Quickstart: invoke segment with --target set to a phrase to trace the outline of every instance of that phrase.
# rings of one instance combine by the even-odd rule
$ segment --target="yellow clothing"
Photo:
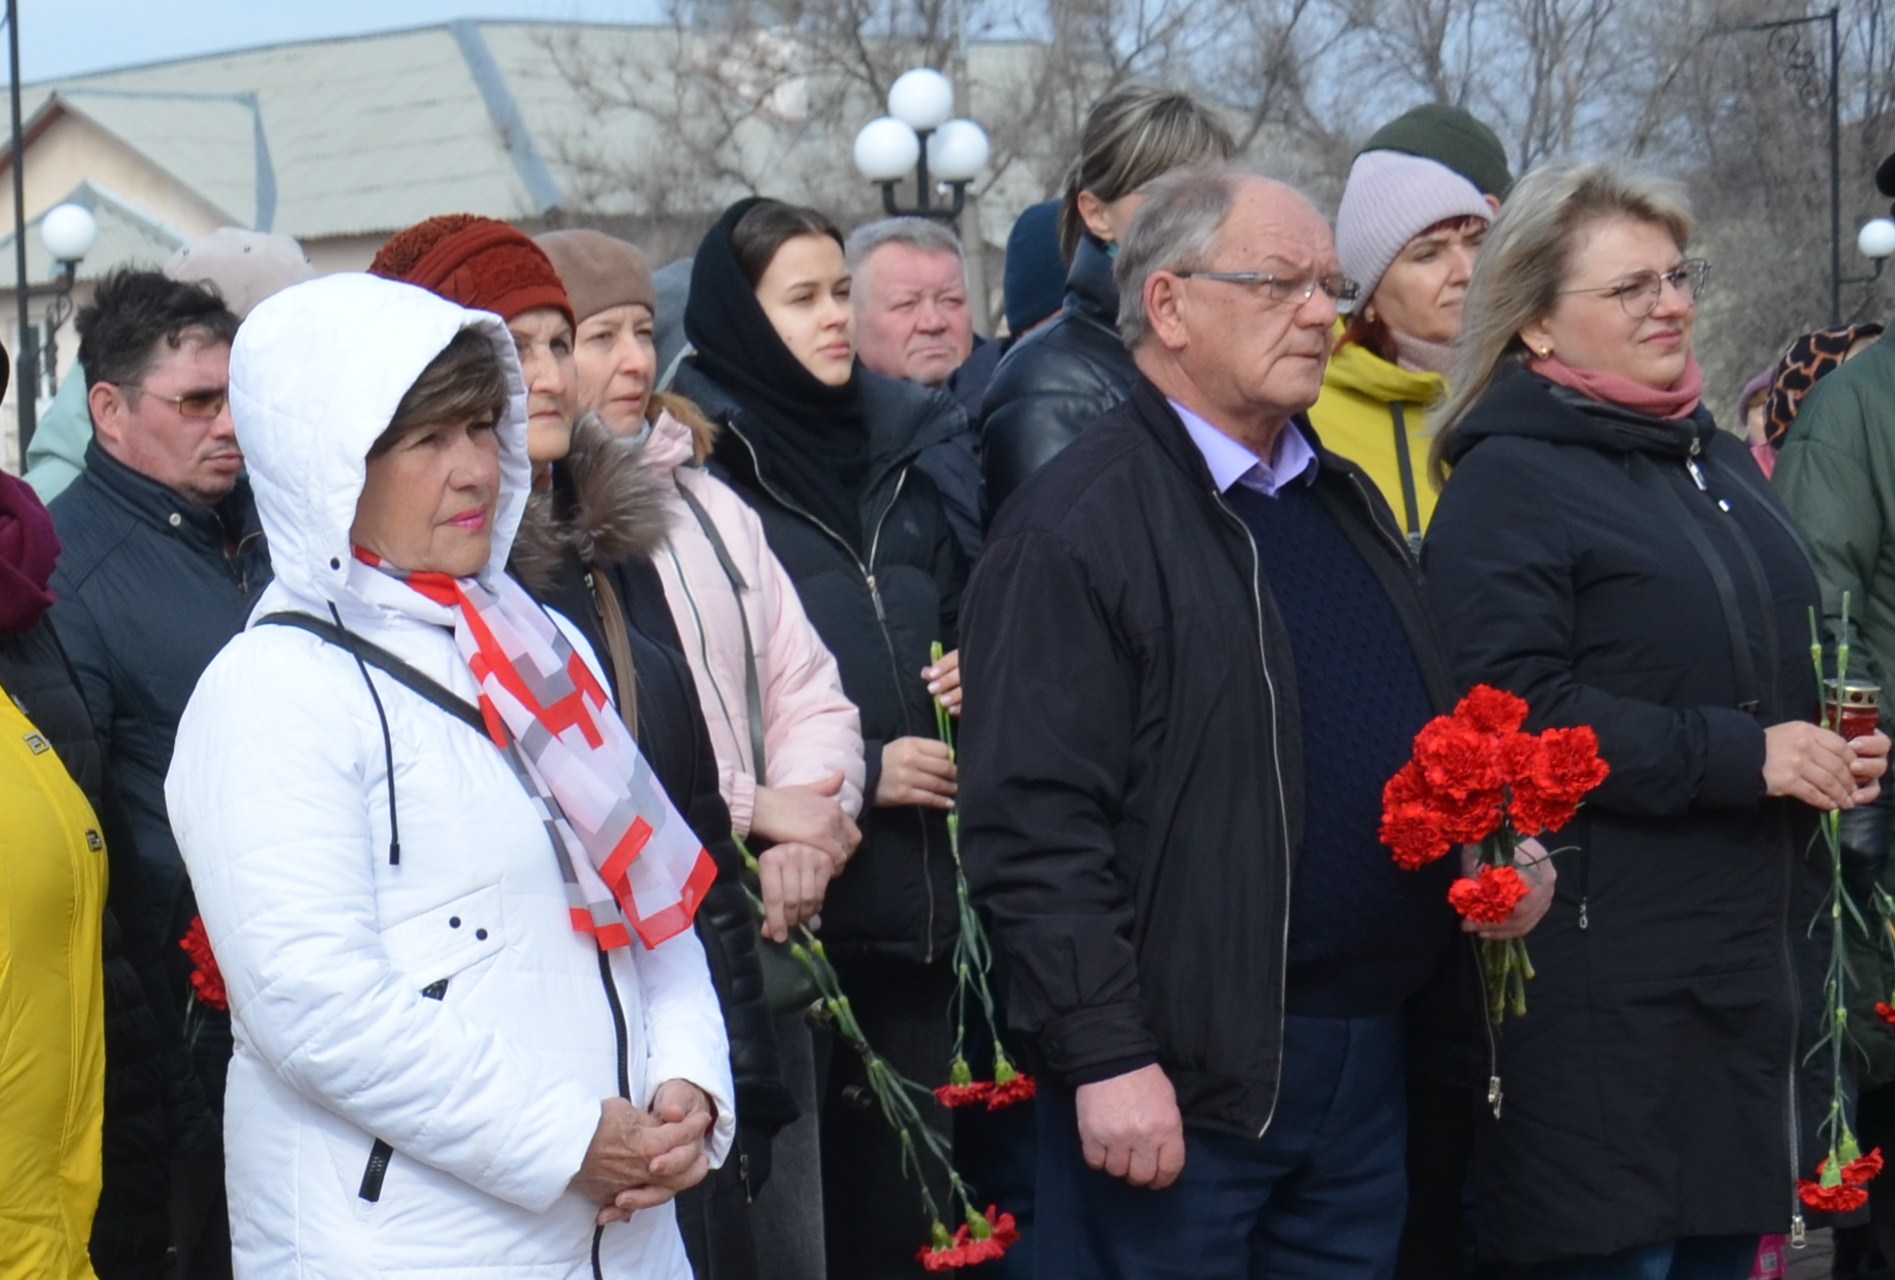
[[[1362,466],[1389,505],[1398,523],[1416,547],[1432,515],[1438,492],[1430,477],[1429,454],[1432,441],[1427,410],[1446,396],[1447,382],[1441,374],[1407,370],[1352,342],[1337,346],[1325,373],[1324,389],[1308,415],[1325,448]]]
[[[0,910],[0,1278],[10,1280],[91,1280],[88,1239],[101,1187],[104,1056],[102,925],[108,867],[97,820],[84,796],[46,740],[0,688]]]

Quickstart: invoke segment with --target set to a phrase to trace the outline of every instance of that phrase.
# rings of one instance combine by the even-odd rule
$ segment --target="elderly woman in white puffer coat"
[[[689,1273],[669,1199],[724,1157],[735,1123],[725,1030],[691,918],[711,871],[708,854],[668,802],[604,694],[595,656],[565,621],[538,609],[500,570],[528,494],[525,397],[511,338],[498,319],[395,282],[345,274],[291,288],[253,312],[232,350],[231,399],[277,575],[248,626],[208,668],[182,720],[166,792],[172,819],[228,989],[237,1041],[226,1106],[229,1201],[239,1277],[491,1276],[684,1278]]]

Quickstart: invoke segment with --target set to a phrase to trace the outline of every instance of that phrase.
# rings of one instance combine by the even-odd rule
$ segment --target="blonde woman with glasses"
[[[1873,800],[1890,745],[1880,733],[1847,741],[1819,727],[1807,621],[1818,587],[1794,530],[1739,437],[1719,431],[1705,407],[1691,339],[1709,265],[1689,252],[1693,222],[1675,189],[1595,165],[1547,167],[1521,181],[1486,240],[1468,292],[1461,352],[1436,445],[1438,467],[1451,467],[1424,550],[1431,605],[1458,679],[1511,689],[1531,704],[1530,728],[1591,725],[1613,773],[1561,834],[1556,900],[1531,942],[1536,969],[1524,1018],[1508,1020],[1498,1046],[1502,1104],[1483,1120],[1476,1157],[1480,1251],[1512,1277],[1745,1278],[1761,1235],[1790,1228],[1797,1178],[1810,1177],[1822,1152],[1814,1107],[1829,1091],[1801,1066],[1813,1042],[1826,935],[1813,929],[1827,873],[1806,855],[1819,811]]]

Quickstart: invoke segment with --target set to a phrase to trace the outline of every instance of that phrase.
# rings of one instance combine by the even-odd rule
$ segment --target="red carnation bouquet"
[[[194,1046],[205,1018],[204,1010],[228,1011],[228,997],[223,978],[210,944],[206,928],[200,915],[192,918],[185,934],[177,944],[192,960],[193,968],[190,978],[192,989],[186,999],[185,1024],[188,1043]]]
[[[1479,845],[1478,874],[1457,880],[1449,891],[1449,902],[1463,918],[1489,925],[1503,923],[1533,887],[1538,859],[1519,857],[1522,841],[1566,826],[1585,796],[1606,780],[1610,769],[1599,756],[1596,733],[1588,727],[1550,729],[1536,735],[1521,731],[1529,709],[1521,698],[1486,685],[1476,685],[1448,716],[1436,717],[1417,734],[1413,758],[1385,785],[1381,837],[1400,867],[1417,871],[1461,845]],[[1491,1017],[1497,1024],[1509,1009],[1517,1016],[1525,1012],[1525,982],[1534,975],[1523,939],[1483,943]]]

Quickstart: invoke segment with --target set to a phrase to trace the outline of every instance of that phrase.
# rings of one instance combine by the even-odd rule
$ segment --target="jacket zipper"
[[[1251,585],[1256,622],[1259,659],[1269,701],[1269,719],[1272,729],[1272,762],[1279,804],[1279,818],[1283,843],[1284,889],[1279,977],[1277,1037],[1278,1057],[1270,1104],[1257,1138],[1264,1137],[1273,1123],[1280,1097],[1283,1069],[1282,1058],[1287,992],[1287,959],[1290,923],[1290,900],[1293,877],[1293,853],[1288,823],[1288,798],[1285,791],[1281,761],[1280,724],[1276,688],[1269,666],[1264,628],[1264,609],[1260,584],[1261,560],[1256,541],[1249,528],[1224,500],[1222,493],[1213,488],[1212,496],[1221,512],[1243,533],[1252,558]]]
[[[616,1066],[619,1095],[629,1101],[631,1097],[628,1066],[629,1044],[626,1016],[611,972],[609,953],[601,947],[598,952],[600,978],[613,1021],[616,1041]],[[603,1225],[595,1225],[590,1256],[592,1272],[596,1280],[604,1280],[601,1256]]]
[[[1793,950],[1791,914],[1794,894],[1795,862],[1786,860],[1780,940],[1791,1020],[1786,1080],[1787,1113],[1786,1122],[1790,1161],[1791,1247],[1800,1248],[1806,1244],[1807,1226],[1800,1199],[1795,1189],[1801,1174],[1800,1137],[1800,1102],[1797,1076],[1800,1035],[1800,1001]],[[1697,489],[1711,499],[1726,516],[1732,513],[1728,501],[1712,497],[1703,471],[1698,461],[1702,443],[1694,437],[1684,466]],[[1753,578],[1761,583],[1761,568],[1740,528],[1731,530]],[[1773,686],[1778,677],[1773,631],[1766,631]],[[1778,704],[1783,703],[1778,690]]]
[[[896,652],[874,569],[881,533],[905,486],[909,468],[904,466],[898,475],[894,492],[875,520],[866,564],[849,543],[817,517],[788,500],[763,477],[759,456],[740,431],[732,423],[730,432],[742,443],[750,456],[757,483],[775,502],[813,525],[838,545],[858,567],[868,588],[896,688],[902,683]],[[932,879],[927,875],[927,866],[932,856],[926,818],[922,816],[919,821],[922,860],[921,877],[928,903],[923,943],[926,963],[934,961],[934,927],[937,905]],[[917,735],[904,700],[900,700],[904,725],[911,737]],[[872,804],[873,797],[864,802]]]
[[[374,1141],[358,1194],[360,1199],[370,1203],[379,1202],[387,1169],[393,1154],[393,1147],[379,1138]],[[443,978],[422,989],[422,997],[438,1001],[443,1000],[450,980]]]

